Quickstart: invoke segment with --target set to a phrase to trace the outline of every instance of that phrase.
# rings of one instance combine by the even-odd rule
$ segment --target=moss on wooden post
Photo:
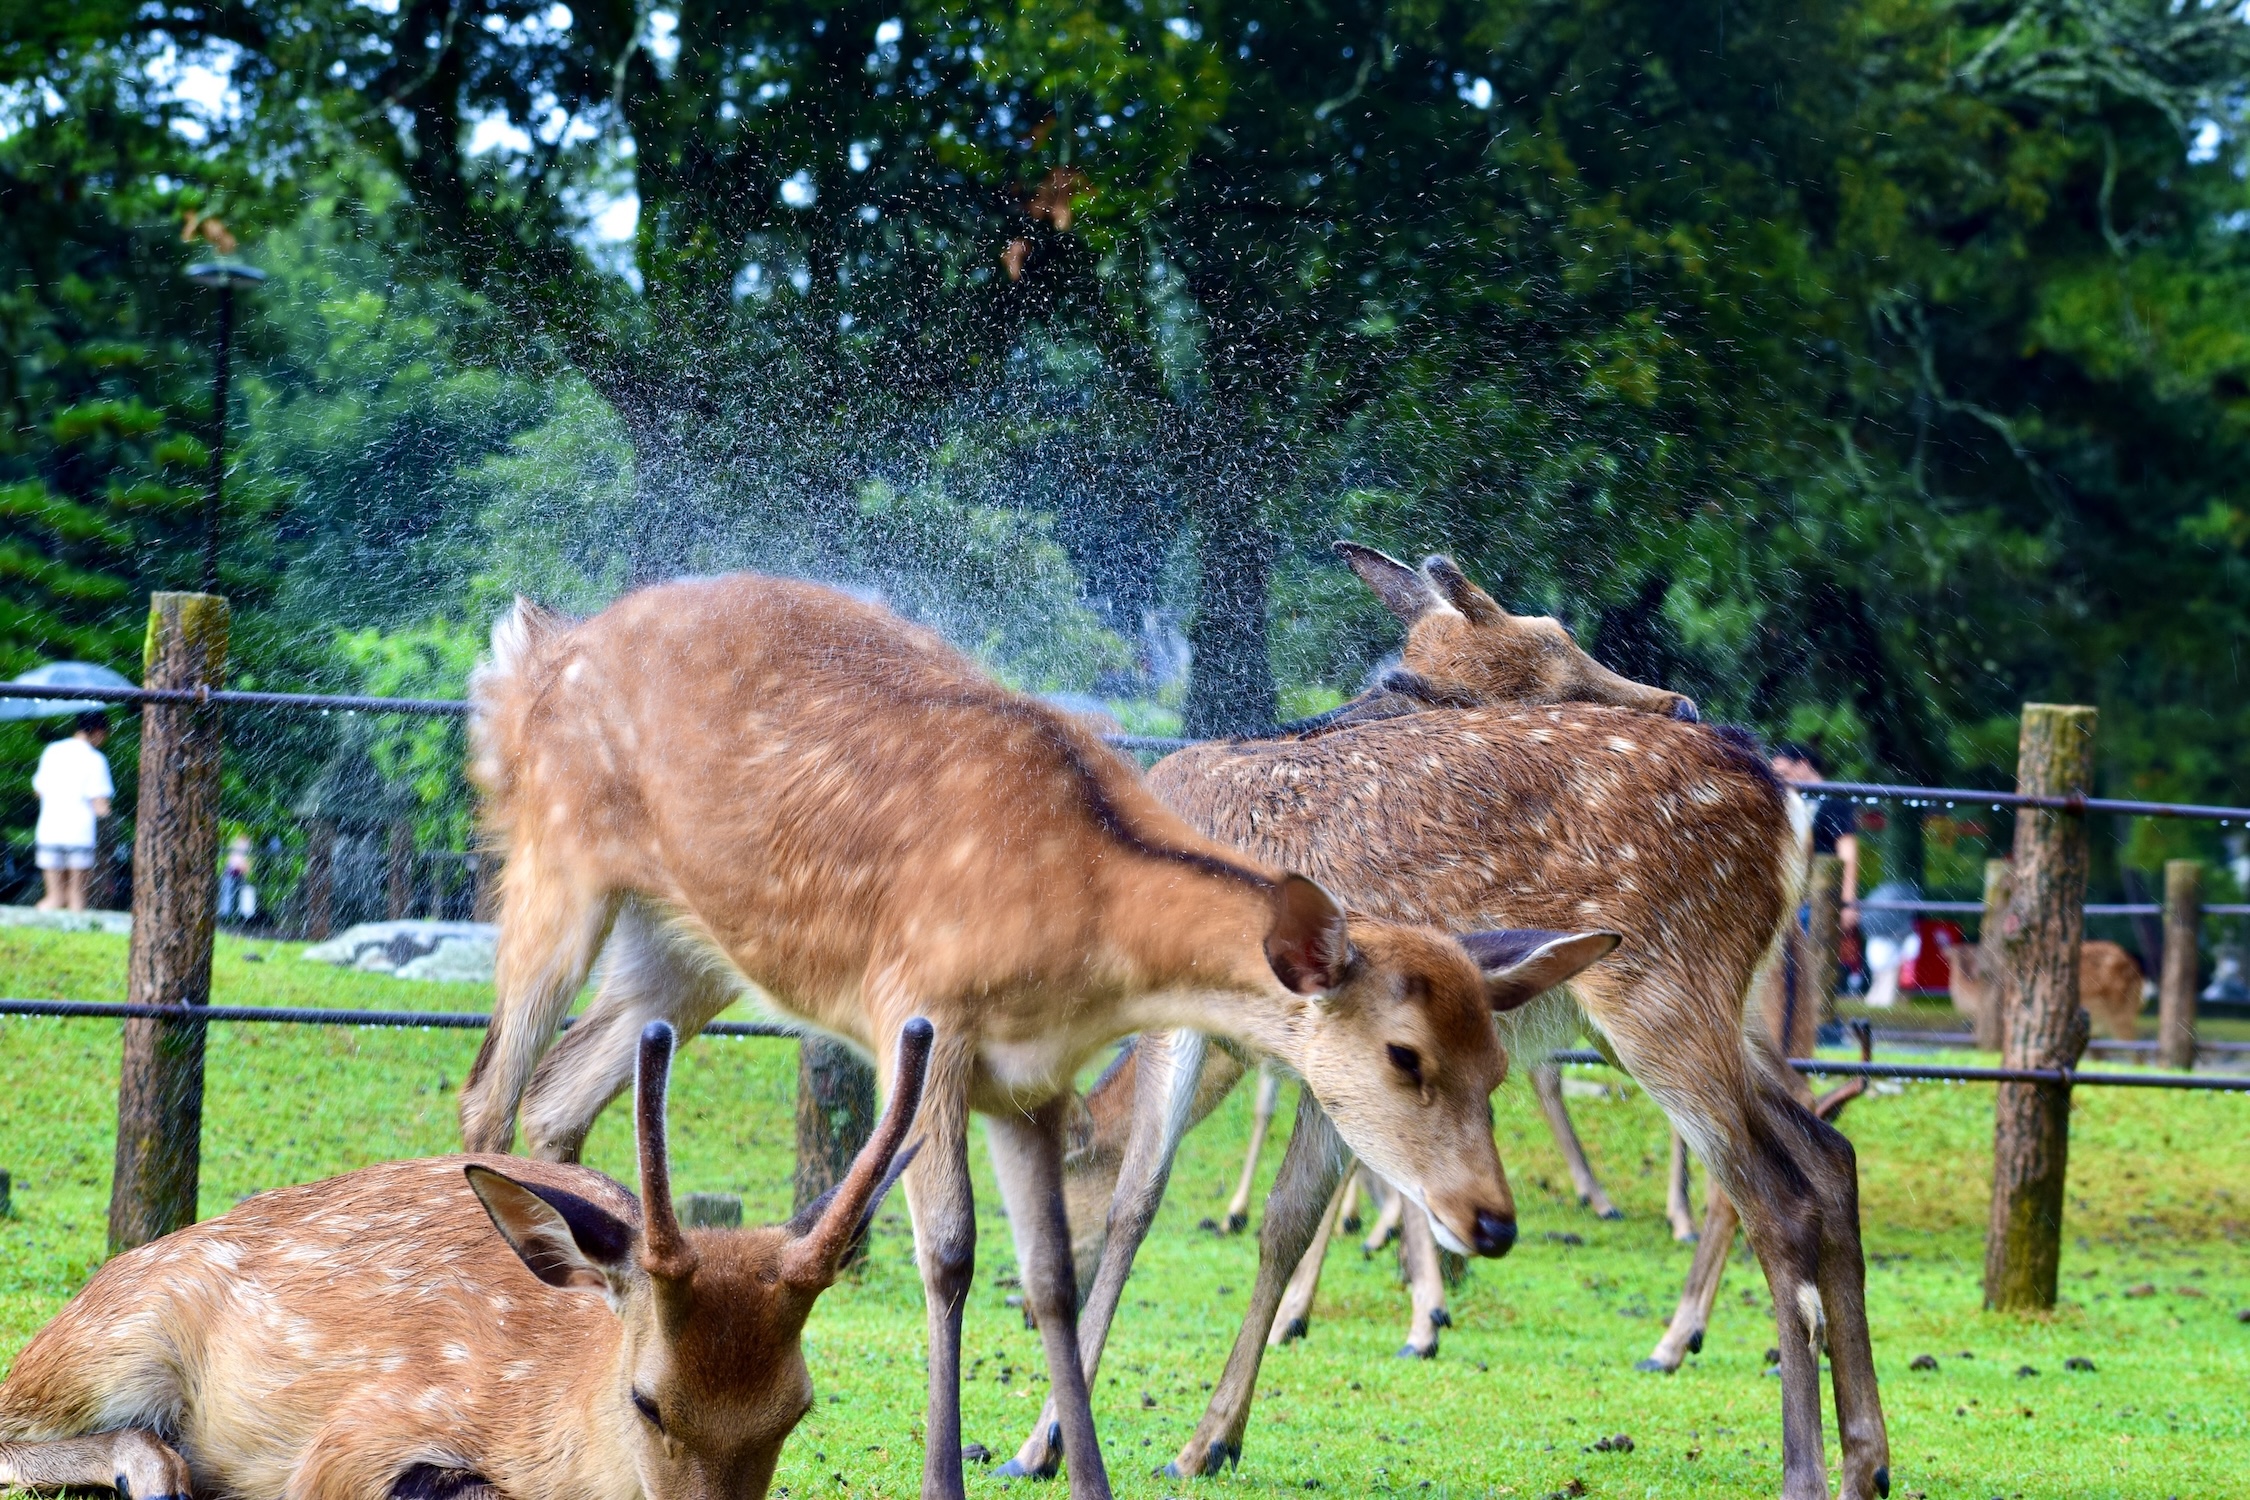
[[[2026,808],[2017,816],[2013,864],[2015,888],[2001,936],[2009,973],[2004,1062],[2016,1068],[2066,1068],[2076,1064],[2088,1033],[2079,1002],[2079,977],[2088,853],[2083,812]],[[2070,1089],[2062,1084],[2002,1083],[1996,1101],[1995,1160],[1985,1279],[1985,1305],[1998,1310],[2046,1310],[2055,1304],[2067,1165]],[[2090,788],[2097,714],[2091,707],[2026,704],[2019,739],[2019,790],[2054,797],[2086,794]]]
[[[2193,860],[2168,860],[2164,866],[2163,955],[2159,985],[2159,1057],[2163,1066],[2192,1072],[2195,1062],[2201,905],[2203,884],[2201,863]]]
[[[221,721],[215,706],[148,704],[143,710],[127,999],[136,1004],[196,1008],[209,1004],[217,883]],[[113,1255],[194,1222],[197,1210],[205,1029],[202,1021],[148,1018],[125,1021],[109,1236]],[[195,593],[153,594],[144,651],[143,685],[153,688],[221,687],[224,682],[230,627],[229,605],[219,596]]]

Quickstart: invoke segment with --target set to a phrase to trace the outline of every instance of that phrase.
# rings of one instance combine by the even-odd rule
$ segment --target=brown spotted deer
[[[682,1231],[669,1196],[664,1103],[673,1032],[657,1022],[638,1038],[636,1123],[642,1199],[592,1169],[487,1155],[396,1162],[260,1196],[110,1260],[19,1356],[0,1392],[0,1487],[110,1487],[127,1500],[214,1495],[382,1500],[480,1500],[563,1495],[693,1500],[764,1496],[784,1441],[814,1400],[799,1341],[808,1316],[903,1163],[933,1038],[928,1021],[910,1020],[895,1038],[896,1078],[886,1116],[835,1192],[787,1227]]]
[[[1571,980],[1571,995],[1601,1044],[1649,1091],[1738,1205],[1780,1308],[1785,1494],[1826,1496],[1819,1404],[1819,1347],[1831,1353],[1848,1500],[1864,1500],[1887,1489],[1887,1448],[1866,1325],[1855,1163],[1849,1143],[1805,1108],[1769,1043],[1744,1027],[1750,981],[1775,952],[1803,879],[1806,812],[1747,745],[1699,726],[1609,708],[1568,706],[1536,710],[1432,710],[1346,725],[1298,740],[1201,745],[1169,757],[1151,770],[1150,786],[1198,828],[1258,855],[1311,871],[1362,909],[1391,918],[1477,913],[1477,921],[1528,929],[1602,928],[1627,934],[1624,948]],[[1267,1209],[1250,1309],[1204,1418],[1172,1466],[1180,1475],[1209,1474],[1238,1459],[1260,1356],[1277,1306],[1343,1171],[1343,1152],[1315,1100],[1306,1099]],[[1178,1125],[1202,1105],[1196,1040],[1144,1037],[1134,1050],[1136,1104],[1085,1328],[1097,1343],[1153,1209]],[[1522,1014],[1533,1032],[1568,1008],[1560,999]],[[1043,1428],[1016,1460],[1035,1470],[1051,1437]]]
[[[2129,1042],[2137,1038],[2139,1017],[2152,990],[2135,958],[2120,945],[2102,939],[2082,943],[2079,969],[2081,1006],[2110,1038]],[[1984,974],[1984,953],[1978,945],[1957,943],[1941,936],[1940,943],[1950,968],[1950,993],[1954,1008],[1982,1033],[1990,1020],[1993,986]]]
[[[968,1114],[983,1112],[1048,1366],[1074,1496],[1108,1494],[1078,1354],[1077,1303],[1061,1187],[1072,1078],[1094,1052],[1128,1034],[1185,1028],[1235,1039],[1297,1071],[1363,1157],[1419,1201],[1454,1247],[1498,1256],[1514,1242],[1514,1207],[1490,1136],[1488,1096],[1506,1066],[1490,1016],[1520,991],[1521,947],[1508,936],[1348,918],[1317,885],[1200,835],[1150,795],[1133,768],[1065,713],[996,685],[956,650],[874,605],[804,583],[740,575],[648,588],[575,625],[519,603],[475,682],[474,754],[490,832],[506,847],[494,1022],[461,1098],[465,1139],[477,1150],[506,1147],[520,1106],[533,1154],[569,1158],[629,1072],[631,1039],[651,1017],[696,1030],[752,987],[781,1014],[886,1058],[903,1017],[928,1014],[939,1030],[922,1108],[926,1144],[905,1179],[926,1296],[930,1377],[923,1492],[962,1496],[958,1352],[976,1233],[967,1161]],[[547,1050],[599,952],[601,987],[580,1024]]]

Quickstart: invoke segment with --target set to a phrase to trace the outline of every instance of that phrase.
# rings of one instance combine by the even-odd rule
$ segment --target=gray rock
[[[358,924],[328,941],[303,950],[300,956],[307,960],[419,980],[479,981],[492,979],[498,929],[487,923],[404,920]]]
[[[129,934],[131,927],[131,913],[114,911],[42,911],[30,906],[0,906],[0,926],[31,927],[67,932],[97,932],[122,935]]]

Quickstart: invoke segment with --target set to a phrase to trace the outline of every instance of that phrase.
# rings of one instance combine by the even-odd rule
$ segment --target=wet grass
[[[1431,1364],[1394,1359],[1406,1312],[1388,1264],[1345,1249],[1332,1258],[1309,1342],[1271,1353],[1241,1469],[1194,1485],[1146,1477],[1186,1439],[1219,1367],[1255,1267],[1255,1243],[1194,1227],[1221,1207],[1247,1127],[1247,1090],[1190,1140],[1096,1387],[1105,1447],[1121,1494],[1371,1492],[1440,1496],[1642,1495],[1763,1495],[1778,1489],[1778,1395],[1761,1356],[1775,1338],[1755,1269],[1737,1254],[1705,1352],[1672,1378],[1634,1374],[1669,1312],[1690,1253],[1662,1230],[1662,1121],[1629,1087],[1572,1100],[1591,1155],[1627,1218],[1601,1224],[1576,1207],[1526,1088],[1513,1084],[1496,1100],[1501,1144],[1520,1203],[1524,1241],[1507,1261],[1479,1265],[1453,1302],[1457,1324]],[[2206,1496],[2237,1493],[2250,1465],[2250,1326],[2236,1317],[2250,1302],[2250,1098],[2083,1089],[2076,1100],[2063,1306],[2039,1321],[1979,1311],[1992,1094],[1980,1086],[1916,1085],[1854,1103],[1842,1122],[1860,1148],[1874,1333],[1893,1445],[1894,1494],[1938,1496]],[[203,1204],[213,1214],[249,1192],[453,1144],[453,1093],[477,1044],[475,1034],[218,1025],[211,1033]],[[113,1139],[119,1028],[112,1022],[0,1019],[0,1166],[15,1174],[15,1217],[0,1223],[0,1359],[9,1358],[99,1264]],[[820,1404],[787,1448],[778,1482],[791,1497],[912,1494],[917,1486],[923,1370],[920,1302],[902,1210],[885,1212],[866,1273],[826,1296],[807,1337]],[[675,1148],[679,1188],[738,1191],[756,1219],[786,1213],[795,1058],[787,1042],[710,1040],[685,1050],[675,1074]],[[985,1231],[967,1339],[966,1435],[1005,1457],[1042,1396],[1037,1340],[1006,1305],[1009,1243],[978,1153]],[[223,939],[216,978],[221,1003],[485,1009],[483,986],[412,984],[302,964],[283,946]],[[124,939],[0,929],[0,993],[98,999],[122,994]],[[626,1121],[615,1112],[596,1131],[589,1158],[611,1173],[630,1173]],[[1632,1452],[1591,1451],[1597,1439],[1622,1433]],[[1008,1488],[972,1471],[972,1495]]]

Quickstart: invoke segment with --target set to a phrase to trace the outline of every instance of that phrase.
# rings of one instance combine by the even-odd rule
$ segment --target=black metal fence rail
[[[249,1006],[166,1006],[129,1003],[0,998],[0,1016],[109,1019],[161,1019],[197,1022],[213,1021],[387,1028],[476,1030],[489,1027],[491,1016],[481,1013]],[[729,1037],[794,1038],[803,1034],[797,1029],[775,1023],[714,1021],[704,1026],[702,1035]],[[578,1018],[568,1017],[560,1024],[567,1030]]]
[[[1981,914],[1985,908],[1978,901],[1922,899],[1905,900],[1885,899],[1881,900],[1863,900],[1847,904],[1860,911],[1895,911],[1940,914]],[[2165,909],[2160,903],[2087,903],[2082,909],[2088,917],[2124,917],[2162,914]],[[2205,915],[2250,916],[2250,903],[2203,904],[2200,909]]]
[[[102,1019],[160,1019],[188,1022],[234,1022],[415,1029],[484,1029],[492,1018],[483,1013],[394,1011],[286,1007],[184,1006],[0,998],[0,1016]],[[2071,1069],[2023,1069],[1792,1059],[1791,1067],[1808,1074],[1957,1082],[2032,1082],[2250,1093],[2250,1076],[2094,1072]],[[710,1036],[787,1038],[802,1035],[792,1027],[760,1022],[711,1022],[701,1033]],[[1593,1050],[1570,1050],[1553,1053],[1554,1062],[1604,1065],[1608,1061]]]
[[[471,706],[464,700],[416,699],[355,695],[286,693],[215,689],[146,689],[0,684],[0,699],[204,705],[310,711],[389,713],[425,716],[466,716]],[[1902,801],[1920,805],[1960,804],[2203,819],[2250,824],[2250,808],[2078,796],[2050,796],[1998,790],[1930,787],[1868,782],[1817,781],[1797,784],[1800,791],[1827,796]],[[1116,734],[1104,738],[1116,748],[1164,753],[1201,742],[1189,738]]]
[[[2216,1092],[2250,1092],[2250,1076],[2088,1071],[2084,1070],[1958,1066],[1798,1058],[1789,1060],[1790,1067],[1803,1074],[1955,1082],[2024,1082],[2190,1090]],[[1609,1065],[1606,1058],[1591,1049],[1574,1049],[1552,1053],[1552,1060],[1559,1063]]]

